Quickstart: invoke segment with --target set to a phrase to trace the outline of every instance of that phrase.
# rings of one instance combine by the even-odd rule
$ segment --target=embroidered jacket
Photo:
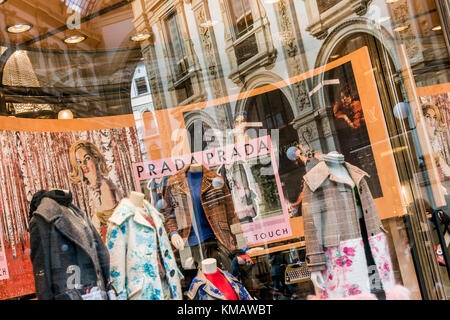
[[[327,165],[324,161],[320,161],[317,165],[308,172],[304,177],[303,201],[302,206],[306,246],[306,256],[308,265],[312,271],[326,270],[324,248],[337,247],[342,240],[362,238],[359,223],[359,213],[354,192],[352,187],[339,179],[330,172]],[[359,194],[368,236],[374,236],[382,232],[386,232],[382,225],[373,199],[366,180],[368,174],[362,170],[350,164],[345,162],[346,167],[356,186]]]
[[[226,298],[206,277],[199,268],[197,275],[193,280],[190,286],[189,291],[187,295],[189,299],[194,300],[226,300]],[[239,300],[254,300],[242,284],[236,278],[226,271],[220,270],[219,270],[225,278],[230,284],[232,288]]]
[[[156,231],[152,226],[128,199],[122,199],[109,221],[107,235],[107,244],[111,261],[111,275],[112,283],[118,294],[118,299],[159,300],[169,299],[182,300],[180,279],[184,278],[177,266],[169,240],[163,225],[163,216],[144,199],[144,205],[151,216],[156,227]],[[161,279],[158,268],[157,239],[165,271],[165,280]]]

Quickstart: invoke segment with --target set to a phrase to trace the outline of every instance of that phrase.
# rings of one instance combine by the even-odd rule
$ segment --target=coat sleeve
[[[240,227],[240,222],[236,214],[233,201],[232,196],[227,185],[225,184],[224,183],[223,189],[225,196],[225,207],[227,219],[227,222],[230,227],[231,233],[230,231],[231,242],[233,246],[229,249],[232,251],[236,250],[238,243],[236,238],[237,234],[238,233],[242,233],[242,231]],[[233,228],[230,226],[234,226]],[[237,231],[234,230],[239,230]]]
[[[322,221],[323,205],[318,194],[322,193],[321,187],[313,193],[305,182],[303,193],[302,208],[304,223],[304,228],[306,247],[306,260],[308,266],[312,272],[324,270],[326,269],[325,260],[325,256],[323,248],[322,233]]]
[[[30,222],[30,247],[31,251],[30,256],[32,264],[37,298],[39,300],[53,300],[54,298],[51,281],[51,269],[50,265],[51,261],[50,254],[50,240],[49,231],[50,231],[48,223],[42,218],[35,215]]]
[[[126,274],[127,272],[126,267],[128,235],[127,231],[127,222],[125,222],[120,226],[110,222],[108,226],[106,239],[110,256],[110,275],[111,283],[117,293],[117,300],[127,300],[128,298]]]
[[[223,190],[223,191],[225,195],[225,207],[226,205],[227,218],[229,225],[232,225],[240,222],[235,212],[235,210],[233,200],[229,189],[227,185],[225,184],[224,183]]]
[[[168,186],[165,197],[166,204],[166,208],[163,212],[165,223],[164,223],[166,231],[169,237],[170,240],[172,233],[177,232],[178,228],[176,220],[175,209],[175,204],[173,199],[171,190],[172,190],[171,186]]]

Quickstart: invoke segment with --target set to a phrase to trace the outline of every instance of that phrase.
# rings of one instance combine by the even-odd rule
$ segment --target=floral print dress
[[[362,238],[341,241],[339,246],[325,249],[326,269],[322,272],[325,282],[325,289],[319,293],[321,299],[338,299],[361,294],[370,294],[371,290],[371,285],[376,288],[382,288],[386,291],[392,288],[395,284],[391,260],[385,233],[381,233],[368,238],[369,243],[376,266],[367,266],[367,262]]]

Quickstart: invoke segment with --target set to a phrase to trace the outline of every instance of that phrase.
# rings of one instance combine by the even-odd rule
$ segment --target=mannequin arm
[[[311,281],[313,282],[314,286],[320,289],[320,290],[324,290],[325,286],[325,281],[324,281],[322,273],[319,271],[315,271],[311,273]]]
[[[233,245],[233,247],[229,248],[228,249],[232,251],[236,249],[236,247],[237,243],[235,234],[243,231],[240,228],[239,220],[235,212],[234,206],[231,194],[226,184],[224,184],[223,189],[223,191],[225,195],[225,204],[228,223],[230,227],[236,224],[239,224],[239,225],[235,230],[234,226],[233,229],[236,233],[231,232],[231,241]]]
[[[162,213],[163,213],[165,221],[164,225],[167,233],[172,241],[173,241],[173,237],[172,236],[176,233],[178,234],[177,229],[178,231],[178,227],[175,214],[175,206],[172,195],[171,189],[170,185],[166,191],[165,200],[167,205],[165,209],[164,209]]]

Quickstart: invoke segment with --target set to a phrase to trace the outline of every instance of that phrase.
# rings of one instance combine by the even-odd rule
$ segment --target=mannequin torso
[[[144,194],[133,191],[130,194],[129,199],[135,206],[139,208],[143,208],[144,204],[143,201],[145,196]]]
[[[217,267],[217,260],[213,258],[209,258],[202,261],[202,269],[203,273],[208,280],[225,296],[227,300],[238,300],[236,294],[230,284]]]

